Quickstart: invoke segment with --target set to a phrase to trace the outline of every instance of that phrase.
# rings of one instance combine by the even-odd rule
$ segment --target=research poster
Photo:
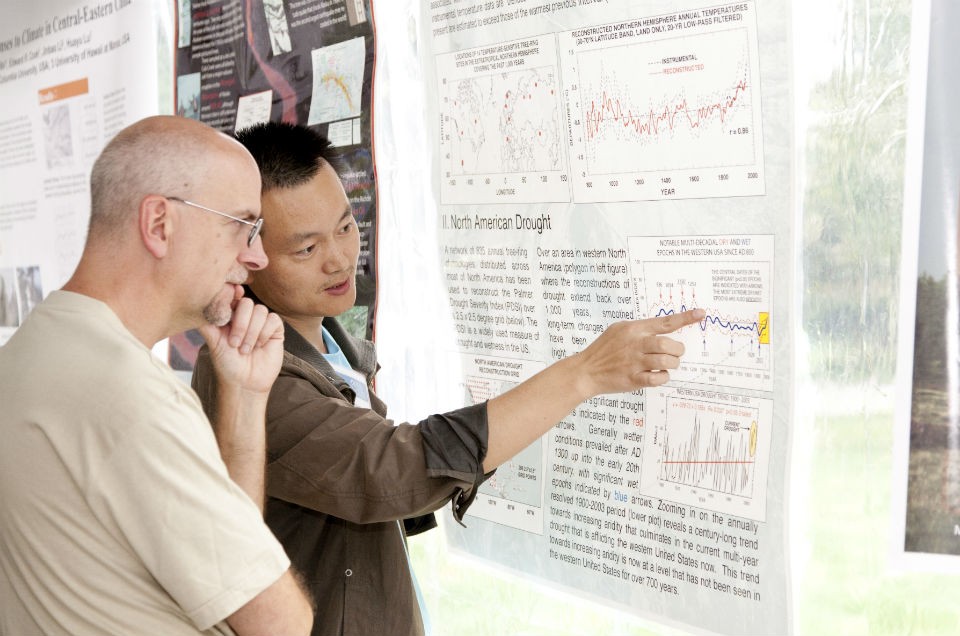
[[[786,2],[617,2],[513,0],[423,2],[420,45],[434,158],[432,168],[439,255],[454,338],[448,347],[461,359],[463,403],[475,403],[501,393],[550,364],[585,348],[613,321],[671,315],[692,308],[704,308],[706,319],[675,334],[687,348],[683,364],[665,387],[593,398],[579,406],[545,436],[501,467],[481,489],[461,528],[447,523],[448,540],[454,548],[578,594],[656,620],[729,634],[787,633],[792,629],[788,585],[786,493],[793,393],[794,241],[792,104],[789,7]]]
[[[907,567],[955,573],[960,562],[960,309],[960,274],[958,242],[960,206],[960,129],[954,112],[960,95],[960,64],[953,50],[953,39],[960,24],[960,6],[946,0],[917,3],[928,12],[915,11],[913,80],[907,166],[920,165],[922,170],[908,171],[904,213],[903,264],[899,361],[897,434],[894,520],[893,549],[896,559]]]
[[[357,281],[357,306],[340,319],[356,336],[371,336],[376,298],[377,197],[372,148],[372,82],[375,53],[372,9],[366,0],[252,0],[244,3],[231,0],[177,0],[175,75],[176,112],[181,116],[192,117],[230,134],[251,125],[269,120],[309,125],[328,137],[337,152],[339,171],[362,236]],[[198,335],[188,333],[171,339],[170,365],[181,370],[191,370],[201,341]]]
[[[155,4],[144,0],[122,0],[87,3],[59,0],[40,3],[8,3],[0,28],[0,192],[0,344],[6,341],[40,299],[64,284],[78,263],[86,235],[89,213],[89,172],[100,150],[118,131],[139,118],[158,113],[158,30],[154,13]]]

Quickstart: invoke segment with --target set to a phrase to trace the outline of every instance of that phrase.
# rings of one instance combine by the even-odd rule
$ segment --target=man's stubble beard
[[[205,321],[209,324],[219,327],[228,324],[232,315],[232,309],[229,307],[224,307],[215,300],[204,308],[202,314]]]

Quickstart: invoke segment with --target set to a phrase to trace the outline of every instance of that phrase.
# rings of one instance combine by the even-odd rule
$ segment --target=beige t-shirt
[[[0,634],[14,636],[29,634],[140,634],[163,635],[232,633],[222,621],[279,578],[290,565],[286,555],[263,522],[259,509],[229,477],[196,395],[126,329],[107,305],[83,295],[58,291],[38,306],[6,345],[0,348]]]

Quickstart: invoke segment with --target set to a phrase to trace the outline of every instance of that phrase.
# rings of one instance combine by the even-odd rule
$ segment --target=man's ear
[[[169,248],[169,240],[172,234],[173,225],[172,206],[167,198],[156,195],[151,195],[142,199],[138,211],[138,224],[141,239],[146,249],[156,258],[161,259],[165,257]]]

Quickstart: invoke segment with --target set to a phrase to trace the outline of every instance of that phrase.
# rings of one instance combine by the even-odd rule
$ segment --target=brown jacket
[[[371,409],[353,407],[354,393],[313,346],[286,324],[283,367],[270,395],[267,411],[267,439],[266,520],[284,546],[296,570],[304,578],[316,601],[316,616],[312,636],[421,635],[423,628],[406,555],[400,520],[433,511],[452,500],[454,517],[460,521],[485,476],[481,470],[487,442],[486,403],[427,418],[417,425],[397,424],[385,418],[387,406],[370,391]],[[372,343],[350,337],[334,319],[323,321],[354,369],[366,375],[369,387],[377,367]],[[206,347],[198,357],[192,383],[212,420],[216,385]]]

